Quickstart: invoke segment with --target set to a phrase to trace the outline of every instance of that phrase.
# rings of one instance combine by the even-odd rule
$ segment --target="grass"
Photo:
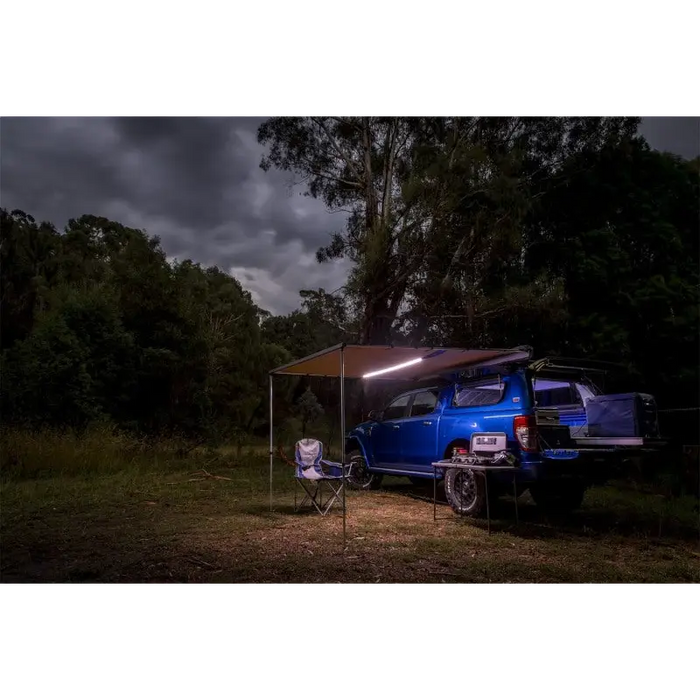
[[[336,510],[324,519],[313,513],[293,513],[293,481],[287,465],[275,463],[274,511],[270,514],[266,457],[244,449],[242,460],[234,462],[230,452],[195,451],[185,455],[170,443],[150,444],[106,431],[85,436],[4,434],[0,495],[0,579],[5,582],[653,582],[700,582],[700,559],[697,499],[689,497],[670,500],[620,483],[588,491],[582,510],[558,521],[544,517],[526,496],[520,498],[520,526],[515,527],[512,504],[504,501],[494,515],[490,536],[483,521],[457,518],[443,502],[438,507],[438,522],[432,518],[432,489],[422,489],[400,479],[388,479],[381,491],[348,495],[347,550],[342,552],[342,519]],[[200,478],[203,470],[227,479]]]

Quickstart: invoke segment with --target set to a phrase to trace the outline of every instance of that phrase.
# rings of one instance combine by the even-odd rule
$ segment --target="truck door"
[[[407,394],[398,397],[383,411],[382,420],[376,424],[372,426],[371,441],[374,460],[377,465],[396,465],[401,462],[400,444],[403,420],[405,419],[411,395]]]
[[[432,464],[437,458],[437,445],[439,414],[436,410],[438,396],[436,391],[431,389],[416,393],[410,406],[409,417],[403,420],[400,432],[400,445],[402,462],[414,469],[432,473]]]

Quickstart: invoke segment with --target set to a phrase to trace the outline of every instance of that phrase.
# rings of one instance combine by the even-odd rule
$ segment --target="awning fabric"
[[[431,347],[403,347],[380,345],[337,345],[272,370],[270,375],[294,375],[332,377],[341,377],[341,348],[343,353],[344,374],[345,378],[362,378],[364,375],[421,358],[421,361],[410,366],[373,377],[369,380],[417,380],[436,377],[449,372],[472,367],[528,360],[531,356],[531,348],[491,349],[441,348]]]

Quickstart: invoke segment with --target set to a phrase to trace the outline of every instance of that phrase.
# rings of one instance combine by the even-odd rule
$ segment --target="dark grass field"
[[[401,479],[388,479],[381,491],[348,495],[347,550],[342,549],[342,518],[338,510],[323,518],[312,512],[295,514],[290,467],[276,463],[273,510],[270,514],[266,458],[249,452],[236,464],[228,453],[198,452],[183,456],[162,445],[148,445],[106,435],[71,440],[58,436],[29,437],[5,436],[0,511],[0,577],[3,582],[672,582],[700,582],[700,529],[696,497],[669,499],[622,482],[588,491],[581,511],[557,520],[543,516],[526,494],[520,498],[520,525],[515,527],[513,504],[505,498],[494,514],[490,536],[485,521],[457,518],[443,501],[438,507],[438,522],[433,521],[432,488],[420,489]]]

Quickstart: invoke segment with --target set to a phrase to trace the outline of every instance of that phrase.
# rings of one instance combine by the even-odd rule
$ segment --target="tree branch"
[[[361,174],[357,169],[355,164],[349,156],[342,150],[337,142],[324,123],[320,120],[316,118],[312,118],[312,122],[321,128],[326,135],[337,154],[344,160],[348,167],[355,175],[359,179],[361,179]]]

